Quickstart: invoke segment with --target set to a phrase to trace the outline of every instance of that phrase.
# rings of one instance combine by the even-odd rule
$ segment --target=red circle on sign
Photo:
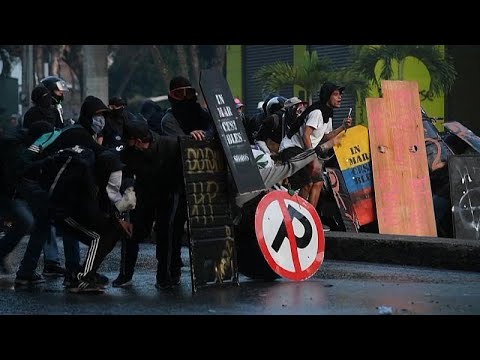
[[[267,262],[274,272],[285,278],[296,281],[302,281],[314,275],[321,265],[324,257],[325,238],[321,221],[315,208],[309,203],[298,195],[291,196],[286,191],[272,191],[265,195],[257,206],[255,217],[255,228],[257,240],[263,255]]]

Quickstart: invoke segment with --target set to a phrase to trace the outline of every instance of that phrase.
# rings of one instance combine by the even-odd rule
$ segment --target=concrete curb
[[[474,271],[480,272],[480,240],[460,240],[447,238],[425,237],[392,235],[380,234],[335,232],[325,232],[325,259],[357,261],[429,267],[455,270]]]

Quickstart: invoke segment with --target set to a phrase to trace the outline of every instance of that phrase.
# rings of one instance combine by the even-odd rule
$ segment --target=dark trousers
[[[52,236],[52,229],[49,210],[49,199],[48,192],[41,188],[38,182],[23,178],[17,186],[17,191],[22,198],[26,200],[33,214],[35,223],[28,242],[27,247],[17,272],[17,276],[30,276],[36,269],[41,252],[45,242]]]
[[[64,229],[65,233],[72,236],[67,236],[67,238],[77,240],[85,244],[89,247],[82,269],[66,269],[73,272],[79,271],[78,279],[94,279],[94,275],[105,258],[113,249],[116,243],[123,235],[119,227],[117,219],[113,218],[103,218],[98,220],[96,224],[84,225],[71,216],[63,220],[65,225]]]
[[[3,195],[0,195],[0,216],[9,219],[12,223],[12,227],[7,231],[5,236],[0,239],[0,259],[1,259],[11,252],[15,248],[25,235],[27,235],[32,229],[34,225],[34,218],[30,209],[25,201],[18,199],[12,199]]]
[[[158,262],[156,279],[158,283],[180,278],[182,262],[181,257],[181,252],[182,240],[184,232],[184,226],[187,215],[187,205],[184,193],[173,193],[171,197],[171,211],[169,216],[168,233],[162,238],[159,237],[160,233],[156,224],[156,257]]]
[[[186,216],[186,203],[183,195],[183,202],[181,197],[178,193],[164,192],[154,197],[147,194],[137,193],[137,206],[135,210],[135,215],[132,221],[133,225],[133,233],[131,238],[125,239],[122,243],[120,274],[128,278],[133,276],[135,265],[138,257],[139,245],[150,233],[152,228],[153,222],[155,222],[156,256],[158,261],[157,274],[157,282],[171,276],[179,276],[181,268],[181,241],[184,230],[184,223]]]

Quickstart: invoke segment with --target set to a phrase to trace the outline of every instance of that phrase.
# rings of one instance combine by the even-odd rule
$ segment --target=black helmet
[[[269,100],[266,107],[267,115],[271,115],[284,108],[285,101],[287,100],[285,97],[281,96],[276,96]]]
[[[55,90],[65,91],[69,91],[66,82],[62,79],[56,76],[48,76],[40,81],[51,93]]]
[[[57,76],[48,76],[40,81],[51,93],[53,90],[68,91],[67,83],[62,79]]]
[[[64,100],[63,94],[59,95],[55,94],[53,90],[58,90],[63,92],[68,91],[69,91],[66,82],[62,79],[56,76],[48,76],[40,81],[49,91],[53,99],[58,103],[59,103]]]

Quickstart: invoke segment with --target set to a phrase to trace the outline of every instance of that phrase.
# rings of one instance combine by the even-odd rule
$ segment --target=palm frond
[[[310,93],[318,90],[322,83],[332,78],[331,64],[330,60],[323,58],[319,58],[316,51],[311,52],[305,51],[303,61],[299,64],[293,66],[287,63],[279,62],[263,66],[255,73],[254,78],[261,86],[263,90],[276,92],[285,86],[292,85],[297,85],[303,88]]]
[[[292,80],[296,78],[296,71],[290,64],[282,62],[278,62],[261,67],[255,74],[254,79],[259,82],[263,89],[270,91],[279,91],[283,87],[291,84]]]
[[[428,90],[423,92],[424,97],[429,98],[449,92],[454,83],[457,75],[451,58],[443,54],[437,46],[433,45],[392,45],[362,46],[358,45],[353,48],[353,53],[356,60],[353,65],[357,72],[363,75],[374,85],[380,90],[380,79],[392,79],[393,73],[392,63],[395,59],[400,65],[408,57],[413,57],[417,59],[425,65],[430,75],[431,80]],[[375,70],[379,61],[381,61],[381,68],[378,79]],[[399,74],[400,78],[403,75]]]

